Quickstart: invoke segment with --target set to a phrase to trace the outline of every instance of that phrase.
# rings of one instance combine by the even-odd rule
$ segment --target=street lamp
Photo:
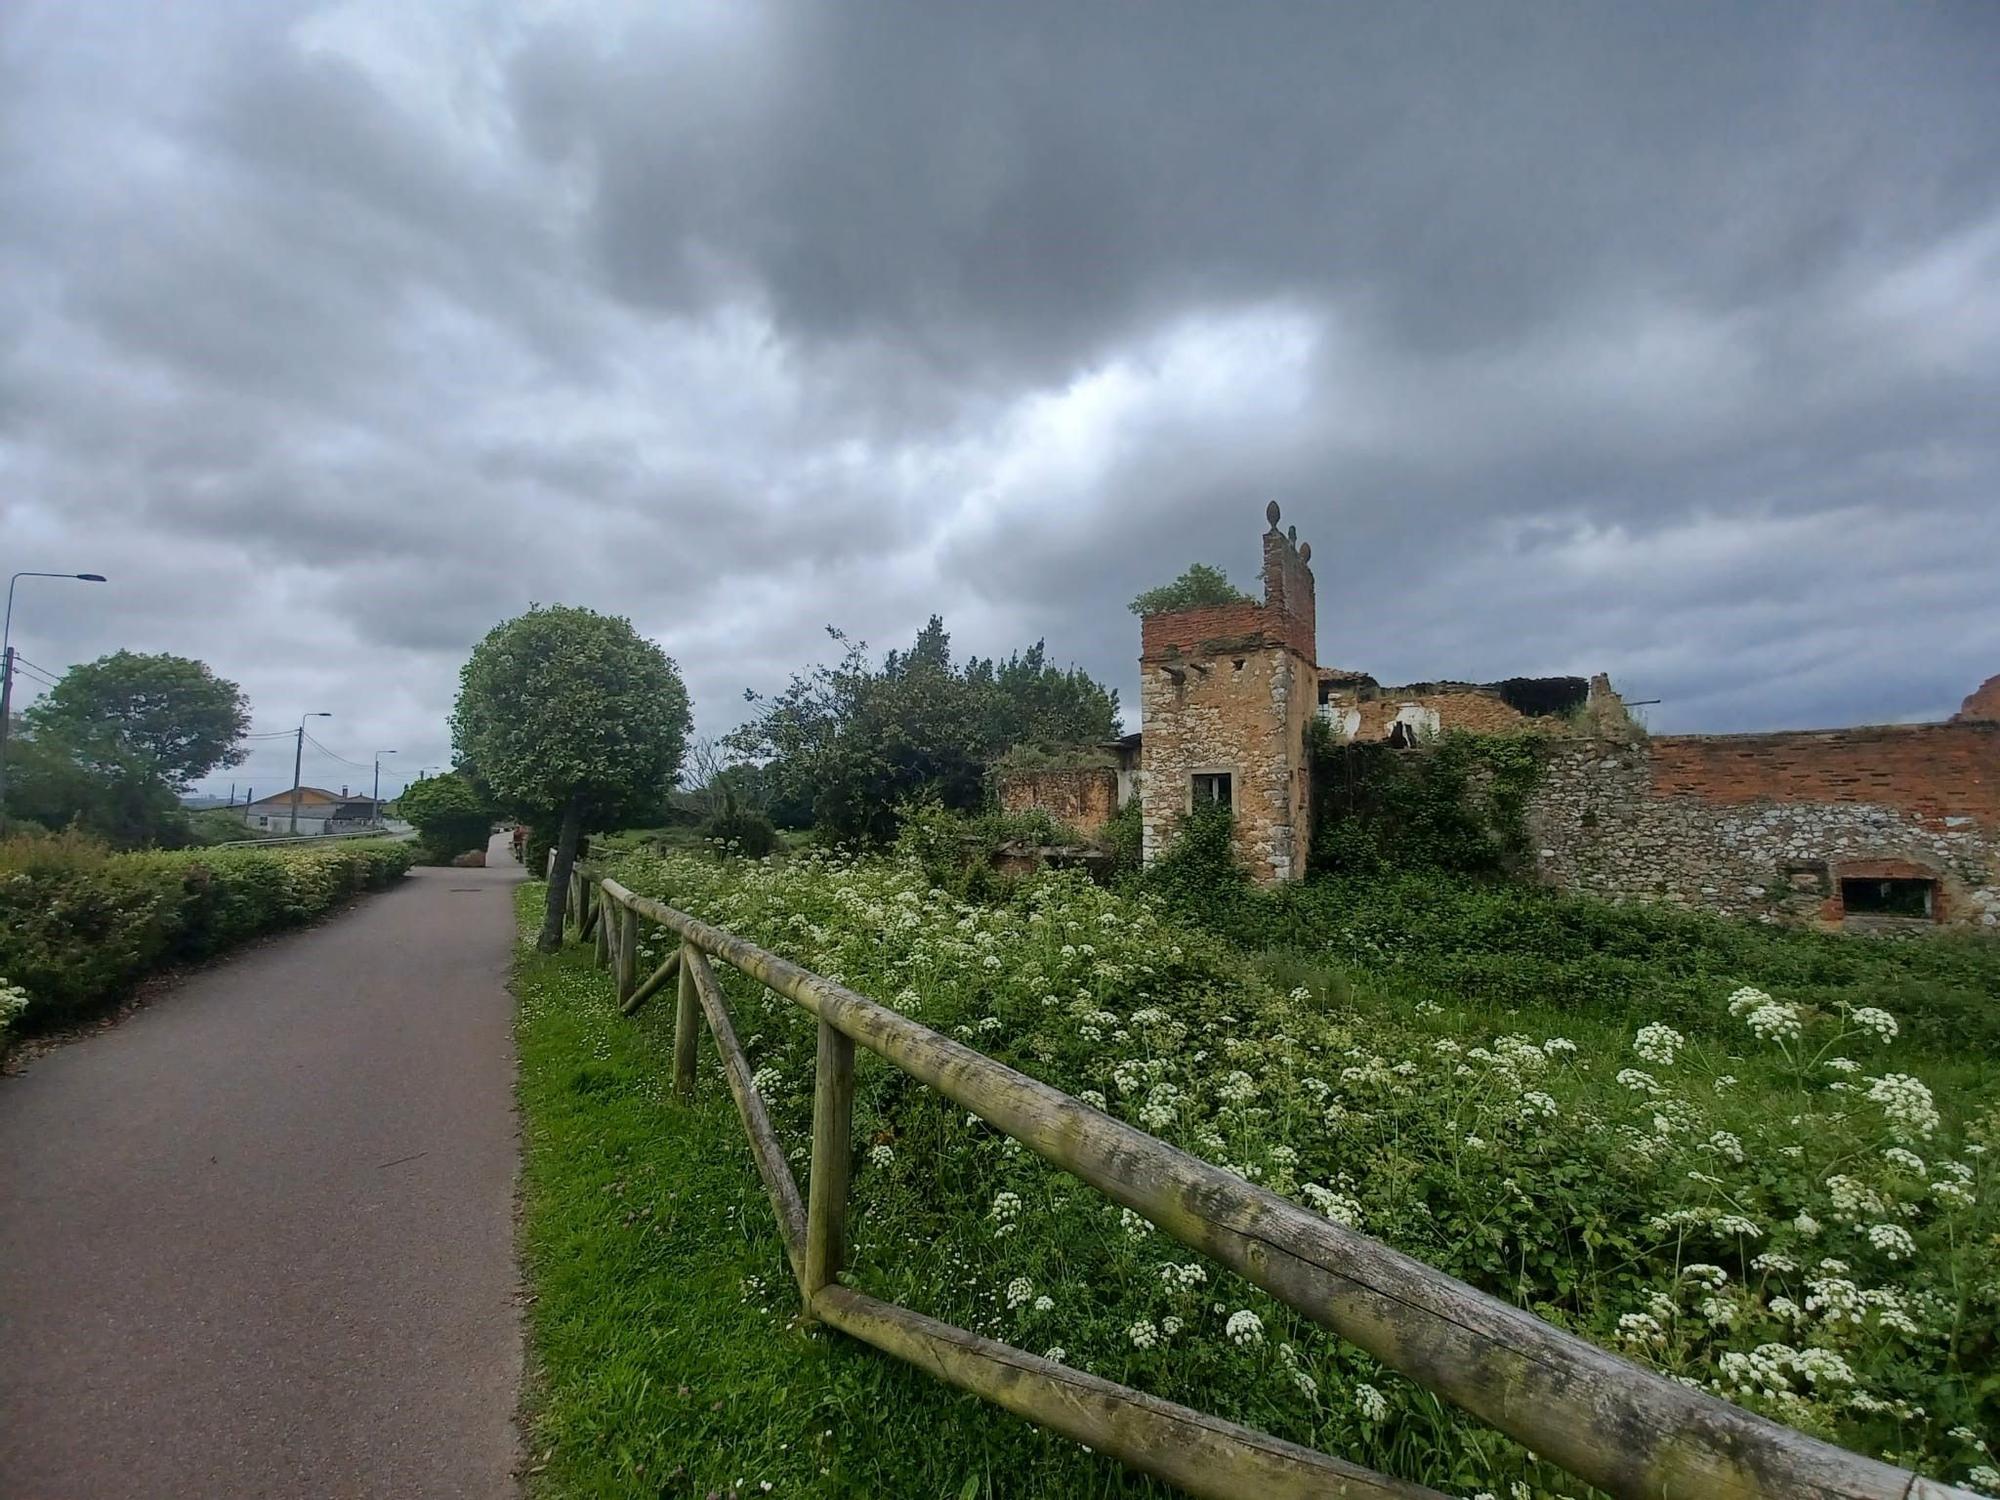
[[[378,826],[382,824],[379,793],[380,781],[381,756],[399,753],[394,749],[380,749],[374,753],[374,784],[371,809],[374,819]]]
[[[330,711],[315,711],[303,714],[297,733],[295,748],[295,770],[291,801],[289,833],[296,837],[298,813],[301,797],[301,785],[302,755],[305,720],[312,717],[333,717]]]
[[[4,621],[0,626],[0,831],[4,831],[6,823],[5,802],[5,755],[11,717],[11,688],[14,675],[14,653],[11,644],[11,618],[15,586],[21,577],[40,577],[63,578],[94,583],[107,582],[105,576],[97,573],[78,573],[74,574],[29,570],[14,573],[10,578]]]

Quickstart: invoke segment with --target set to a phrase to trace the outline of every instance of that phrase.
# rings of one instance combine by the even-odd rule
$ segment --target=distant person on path
[[[528,830],[524,825],[516,823],[511,830],[511,845],[514,856],[517,862],[525,864],[525,848]]]

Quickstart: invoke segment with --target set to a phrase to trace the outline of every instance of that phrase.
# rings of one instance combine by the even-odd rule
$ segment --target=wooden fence
[[[1966,1492],[1812,1438],[1646,1369],[1155,1138],[867,998],[595,872],[573,874],[570,907],[580,937],[593,937],[627,1015],[676,982],[675,1091],[692,1096],[700,1026],[706,1017],[808,1316],[1194,1494],[1225,1500],[1288,1500],[1302,1496],[1437,1497],[1436,1492],[1113,1383],[866,1295],[840,1283],[849,1184],[854,1060],[857,1043],[1145,1219],[1590,1484],[1633,1500],[1749,1500],[1753,1497],[1840,1497],[1845,1500],[1975,1500]],[[737,1038],[710,957],[759,981],[818,1019],[818,1048],[808,1195],[803,1201]],[[642,919],[678,935],[679,946],[642,982],[636,967]]]

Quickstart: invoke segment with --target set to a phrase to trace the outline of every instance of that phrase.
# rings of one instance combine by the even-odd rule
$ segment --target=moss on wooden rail
[[[738,937],[606,879],[602,896],[636,911],[793,1000],[832,1030],[875,1053],[1182,1241],[1221,1262],[1409,1377],[1497,1427],[1571,1473],[1615,1495],[1660,1500],[1820,1496],[1862,1500],[1971,1500],[1969,1493],[1832,1445],[1680,1384],[1542,1321],[1358,1232],[1329,1221]],[[826,1295],[807,1273],[815,1305]]]

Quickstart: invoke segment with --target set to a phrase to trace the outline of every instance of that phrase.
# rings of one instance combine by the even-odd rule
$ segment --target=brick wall
[[[998,777],[997,792],[1001,809],[1010,813],[1041,811],[1086,835],[1096,833],[1112,818],[1118,807],[1118,771],[1110,767],[1024,769],[1004,772]]]
[[[1965,700],[1954,720],[1959,721],[1992,722],[2000,721],[2000,673],[1988,679]]]
[[[1954,723],[1760,735],[1665,737],[1630,744],[1584,739],[1557,745],[1527,812],[1539,877],[1551,884],[1617,899],[1654,900],[1746,917],[1829,924],[1844,920],[1838,885],[1843,878],[1930,878],[1938,881],[1938,920],[1948,925],[2000,928],[2000,723]]]
[[[1548,733],[1566,728],[1561,719],[1527,717],[1492,693],[1472,691],[1402,695],[1392,694],[1349,703],[1336,703],[1335,712],[1352,707],[1359,717],[1351,738],[1359,743],[1388,739],[1399,711],[1408,703],[1436,711],[1439,718],[1439,733],[1456,730],[1484,734]]]
[[[1759,801],[1881,804],[1922,820],[1964,815],[2000,829],[2000,724],[1951,723],[1744,735],[1661,737],[1650,742],[1654,795],[1690,795],[1721,804]]]

